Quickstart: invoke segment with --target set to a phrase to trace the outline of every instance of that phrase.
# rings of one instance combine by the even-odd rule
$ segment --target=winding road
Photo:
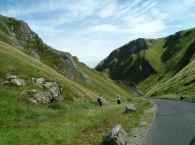
[[[195,142],[191,141],[194,139],[195,135],[195,103],[192,103],[180,101],[167,100],[159,99],[150,99],[153,101],[157,104],[158,108],[155,117],[142,142],[141,145],[195,145]]]

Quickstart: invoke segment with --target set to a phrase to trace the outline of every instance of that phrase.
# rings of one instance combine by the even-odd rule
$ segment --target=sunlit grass
[[[50,67],[51,63],[48,61],[46,56],[43,57],[44,64],[32,58],[18,50],[0,41],[0,64],[1,68],[0,75],[1,83],[5,81],[8,73],[14,73],[18,76],[26,81],[28,85],[21,87],[6,85],[0,86],[0,107],[1,105],[0,114],[0,126],[1,130],[0,135],[0,144],[6,145],[15,144],[23,144],[27,145],[42,144],[67,144],[88,144],[92,143],[97,144],[101,143],[103,133],[107,133],[118,123],[120,123],[128,134],[131,135],[131,128],[137,125],[144,110],[151,106],[146,102],[132,97],[129,88],[123,86],[118,86],[114,81],[105,79],[105,78],[100,72],[96,72],[76,61],[76,62],[92,81],[93,86],[88,86],[85,84],[79,82],[78,84],[69,80]],[[48,105],[46,104],[34,105],[26,101],[25,94],[28,90],[39,89],[38,87],[28,83],[29,78],[33,77],[43,77],[47,81],[55,81],[59,83],[62,88],[63,101],[54,103]],[[137,112],[124,114],[125,106],[127,103],[126,99],[131,97],[132,98],[137,109]],[[103,95],[104,102],[102,107],[99,107],[98,103],[96,100],[99,94]],[[116,100],[116,94],[120,94],[122,103],[121,105],[117,105]]]
[[[143,115],[144,110],[150,108],[151,106],[150,102],[146,101],[137,100],[136,99],[134,103],[138,112],[130,113],[124,113],[127,102],[122,102],[121,106],[116,104],[118,103],[105,104],[101,107],[97,106],[87,106],[90,108],[75,108],[72,105],[72,110],[67,111],[58,113],[56,115],[47,109],[45,111],[39,112],[43,115],[49,113],[53,114],[49,117],[45,116],[45,118],[41,118],[32,120],[26,122],[22,122],[13,124],[8,124],[1,127],[0,137],[1,139],[0,143],[7,145],[8,144],[20,143],[28,145],[35,144],[100,144],[102,141],[102,137],[103,133],[108,133],[117,124],[121,124],[125,131],[130,135],[131,133],[131,128],[136,127],[139,123],[141,115]]]

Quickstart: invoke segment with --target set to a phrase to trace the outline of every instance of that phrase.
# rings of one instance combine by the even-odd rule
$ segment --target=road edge
[[[152,108],[154,108],[155,112],[154,110],[154,114],[150,123],[147,128],[148,129],[144,132],[144,136],[140,139],[140,141],[138,145],[142,145],[145,138],[151,127],[152,123],[153,123],[156,116],[156,114],[158,110],[158,106],[154,101],[150,100],[148,101],[150,101],[154,104]]]

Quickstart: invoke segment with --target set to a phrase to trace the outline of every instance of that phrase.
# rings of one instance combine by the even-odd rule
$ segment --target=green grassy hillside
[[[154,59],[151,59],[151,52],[148,56],[152,65],[157,68],[158,72],[156,76],[153,76],[148,80],[154,83],[152,85],[153,90],[155,85],[159,85],[162,84],[162,86],[167,82],[173,78],[177,78],[178,74],[182,75],[183,74],[181,70],[184,68],[189,69],[189,71],[194,69],[194,66],[189,64],[193,58],[195,53],[195,47],[194,43],[195,37],[195,28],[187,30],[181,31],[180,31],[172,35],[165,38],[163,43],[159,46],[157,47],[153,47],[152,45],[152,51],[155,50],[159,55],[160,53],[160,58],[158,55],[158,59],[155,59],[156,60],[158,60],[154,62],[158,62],[158,65],[152,64],[154,60]],[[173,85],[170,85],[168,88],[173,91],[171,92],[167,90],[163,94],[158,88],[159,94],[163,95],[171,93],[172,94],[173,93],[177,96],[179,97],[179,95],[184,94],[189,95],[192,93],[185,91],[179,91],[179,88],[183,88],[183,86],[190,86],[190,84],[185,85],[181,83]],[[146,85],[149,82],[143,82],[139,85],[150,87]],[[192,73],[187,74],[188,70],[185,75],[189,75],[190,78],[194,76]],[[146,90],[146,88],[142,87],[142,88]],[[166,88],[165,86],[163,90]],[[157,56],[156,53],[155,56]]]
[[[120,123],[130,136],[131,133],[129,129],[138,125],[139,120],[145,109],[149,108],[151,105],[146,101],[141,101],[131,96],[131,92],[126,88],[121,88],[111,80],[105,79],[102,74],[93,70],[74,58],[77,63],[81,68],[92,80],[93,86],[89,86],[84,83],[76,84],[78,83],[73,82],[46,65],[32,58],[13,47],[1,41],[0,42],[0,78],[2,84],[5,81],[7,73],[14,72],[21,78],[27,80],[32,77],[43,77],[49,81],[57,81],[62,87],[62,95],[64,96],[64,100],[56,103],[35,105],[28,103],[25,98],[25,92],[32,89],[36,89],[36,87],[30,84],[20,87],[9,85],[0,85],[0,107],[1,105],[0,114],[0,126],[1,130],[0,135],[0,144],[8,145],[13,144],[24,144],[28,145],[39,144],[89,144],[93,143],[98,144],[102,142],[102,134],[107,132],[118,123]],[[124,114],[125,106],[127,103],[126,98],[130,97],[132,97],[139,112],[132,114]],[[99,94],[102,94],[104,101],[102,109],[99,107],[96,99]],[[116,94],[121,95],[122,103],[120,107],[116,103]],[[91,133],[93,136],[89,137]]]
[[[182,95],[186,96],[186,101],[191,101],[195,102],[195,98],[194,93],[195,89],[194,85],[195,77],[194,73],[195,71],[194,67],[195,63],[194,59],[192,59],[191,62],[178,73],[173,77],[164,83],[159,85],[157,85],[147,93],[147,96],[151,97],[158,96],[159,98],[176,99],[178,100]]]
[[[146,93],[152,89],[157,85],[163,84],[170,79],[180,72],[183,68],[188,66],[195,54],[195,48],[194,44],[195,36],[195,28],[192,29],[180,31],[172,35],[163,38],[155,39],[144,39],[149,47],[150,48],[139,51],[136,51],[133,53],[124,57],[119,58],[115,58],[108,66],[108,67],[103,69],[103,72],[107,73],[112,79],[128,81],[132,81],[136,83],[141,91]],[[123,48],[123,46],[115,50],[121,51],[119,50]],[[103,67],[104,60],[100,63]],[[177,86],[182,88],[182,83],[181,86]],[[125,44],[124,47],[128,47]],[[194,66],[191,66],[191,70]],[[163,93],[160,94],[163,95]]]
[[[120,86],[113,81],[105,78],[103,74],[88,67],[82,63],[75,57],[73,57],[75,63],[85,74],[90,80],[92,85],[89,85],[84,82],[72,80],[67,77],[56,69],[54,64],[58,64],[59,60],[55,58],[60,52],[48,46],[33,32],[29,30],[28,26],[13,18],[4,17],[0,16],[0,91],[0,144],[7,145],[15,145],[22,144],[29,145],[40,144],[44,145],[53,144],[64,144],[68,145],[77,144],[100,144],[102,141],[102,134],[107,133],[118,123],[120,123],[127,133],[131,136],[131,128],[138,126],[141,117],[144,113],[144,110],[149,108],[153,105],[149,102],[140,98],[135,97],[129,88],[124,86]],[[46,81],[57,82],[62,89],[63,100],[47,104],[34,104],[27,99],[26,93],[30,90],[41,89],[28,82],[32,78],[44,78]],[[26,81],[28,85],[22,86],[16,86],[6,83],[8,74],[13,74]],[[132,98],[137,109],[137,113],[127,114],[124,113],[127,98]],[[39,61],[30,56],[29,48],[34,49],[41,59]],[[100,93],[103,97],[103,107],[100,108],[96,98]],[[116,102],[116,95],[120,95],[122,103],[119,107]],[[148,123],[151,119],[153,114],[150,114],[147,119]],[[22,33],[24,28],[25,33]]]

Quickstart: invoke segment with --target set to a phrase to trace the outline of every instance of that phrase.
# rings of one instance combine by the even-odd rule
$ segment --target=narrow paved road
[[[155,118],[143,140],[142,145],[190,145],[190,143],[193,139],[195,136],[195,103],[191,103],[180,101],[165,100],[159,99],[151,99],[157,104],[158,108]],[[195,145],[195,143],[192,144]]]

